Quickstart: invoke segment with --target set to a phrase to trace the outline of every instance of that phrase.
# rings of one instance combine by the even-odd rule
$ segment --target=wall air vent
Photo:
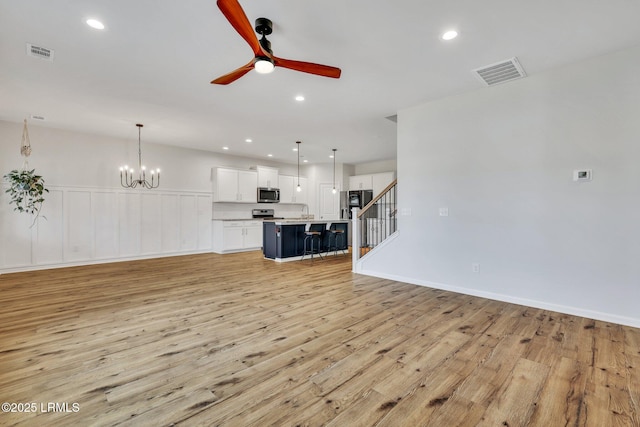
[[[33,57],[46,60],[52,62],[54,57],[54,51],[50,49],[43,47],[27,43],[26,47],[27,49],[27,55]]]
[[[474,75],[487,86],[491,86],[518,79],[525,77],[526,74],[519,63],[516,57],[473,70]]]

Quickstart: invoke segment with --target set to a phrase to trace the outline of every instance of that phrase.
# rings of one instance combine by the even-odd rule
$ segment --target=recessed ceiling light
[[[295,152],[296,152],[299,150],[296,148],[291,149]]]
[[[334,155],[330,155],[329,158],[334,158]]]
[[[305,97],[301,95],[297,95],[295,98],[295,100],[300,102],[305,100]]]
[[[270,157],[273,157],[273,154],[269,154],[266,156]]]
[[[102,30],[105,28],[104,24],[101,22],[95,19],[87,19],[86,22],[86,24],[95,29]]]
[[[251,143],[252,141],[252,139],[248,138],[244,140],[246,141],[244,142]]]
[[[229,147],[227,146],[225,146],[221,148],[224,150],[229,150]]]
[[[446,32],[442,35],[442,39],[445,40],[451,40],[457,37],[458,35],[457,31],[453,30],[451,30]]]
[[[303,160],[304,163],[308,163],[308,160],[304,159],[306,160]]]

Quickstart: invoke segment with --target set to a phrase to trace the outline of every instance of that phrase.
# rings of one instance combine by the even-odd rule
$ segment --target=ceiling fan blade
[[[249,21],[244,11],[237,0],[217,0],[217,4],[222,13],[237,32],[245,39],[252,49],[255,55],[262,54],[264,57],[265,55],[252,26]]]
[[[229,73],[217,78],[210,83],[215,84],[226,85],[233,82],[243,76],[250,71],[254,69],[254,61],[252,60],[247,64]]]
[[[341,69],[335,67],[312,63],[285,59],[274,57],[273,58],[275,66],[277,66],[294,70],[333,78],[339,78],[341,74]]]

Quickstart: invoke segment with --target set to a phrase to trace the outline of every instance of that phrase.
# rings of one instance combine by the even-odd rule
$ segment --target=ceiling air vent
[[[27,43],[27,55],[29,56],[38,58],[50,61],[53,61],[54,51],[50,49],[43,47]]]
[[[473,70],[473,73],[487,86],[491,86],[525,77],[526,75],[516,57]]]

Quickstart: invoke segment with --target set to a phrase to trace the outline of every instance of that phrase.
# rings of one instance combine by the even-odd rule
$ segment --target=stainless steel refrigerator
[[[365,207],[373,198],[373,190],[357,190],[355,191],[344,191],[340,192],[340,213],[341,219],[352,219],[352,214],[351,209],[354,207],[361,209]],[[366,228],[366,219],[360,224],[361,234],[361,242],[367,242],[366,235],[367,231]],[[352,234],[350,231],[348,238],[348,243],[351,247]],[[372,210],[369,214],[365,214],[365,219],[375,214]]]
[[[352,214],[351,209],[354,207],[361,209],[365,207],[373,198],[373,190],[358,190],[356,191],[344,191],[340,192],[340,213],[341,219],[351,219]]]

